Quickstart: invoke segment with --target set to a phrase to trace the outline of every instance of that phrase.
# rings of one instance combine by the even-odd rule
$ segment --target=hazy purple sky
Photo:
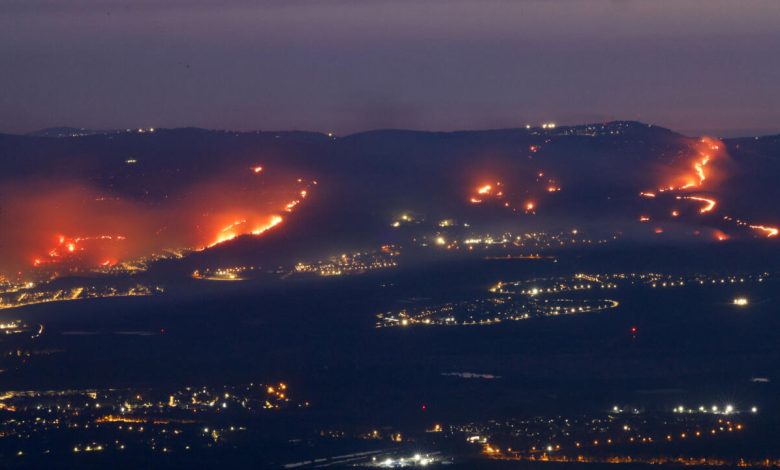
[[[385,127],[443,130],[517,126],[548,120],[577,123],[617,119],[636,119],[691,133],[709,132],[724,135],[780,132],[780,0],[105,0],[0,0],[0,132],[21,132],[57,125],[103,128],[191,126],[238,129],[306,129],[342,133]]]

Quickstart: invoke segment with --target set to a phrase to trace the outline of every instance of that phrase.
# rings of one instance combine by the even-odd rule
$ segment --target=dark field
[[[608,410],[615,404],[666,411],[681,404],[733,403],[736,407],[761,409],[761,427],[771,429],[778,406],[778,349],[777,281],[770,275],[766,281],[662,288],[634,285],[595,295],[619,300],[619,308],[602,312],[540,318],[482,326],[418,326],[406,328],[375,328],[375,313],[406,305],[478,297],[498,281],[520,280],[596,269],[603,258],[624,260],[628,271],[642,272],[625,252],[599,252],[576,257],[561,255],[558,260],[444,261],[425,269],[403,270],[336,279],[233,283],[182,282],[158,297],[70,302],[31,307],[4,314],[4,318],[18,318],[45,324],[45,334],[35,342],[35,349],[51,351],[1,374],[2,388],[9,390],[87,388],[147,388],[285,381],[295,398],[312,403],[308,410],[274,418],[275,439],[289,440],[319,429],[357,430],[374,428],[421,429],[434,423],[463,423],[510,417],[574,415]],[[263,455],[272,462],[286,458],[303,454],[277,445]],[[312,445],[319,452],[331,455],[353,451],[348,443]],[[711,277],[750,274],[745,270],[707,270]],[[464,372],[497,376],[491,379],[467,379],[452,374]],[[742,296],[751,299],[747,307],[735,307],[732,299]],[[759,449],[767,441],[756,438],[751,443]],[[678,271],[700,272],[689,266]]]

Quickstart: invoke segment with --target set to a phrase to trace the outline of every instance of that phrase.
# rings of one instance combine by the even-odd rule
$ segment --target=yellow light
[[[477,192],[482,195],[489,194],[492,190],[492,186],[488,184],[478,188]]]

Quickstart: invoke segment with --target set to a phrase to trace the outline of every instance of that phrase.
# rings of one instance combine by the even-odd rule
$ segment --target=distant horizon
[[[349,132],[339,133],[328,130],[323,130],[303,128],[285,128],[273,129],[251,128],[228,128],[206,127],[194,125],[163,126],[145,125],[141,126],[97,127],[78,126],[65,124],[49,126],[20,132],[0,131],[0,134],[28,136],[45,131],[57,129],[78,129],[92,132],[133,131],[140,129],[173,130],[180,129],[198,129],[208,131],[250,133],[261,132],[265,133],[284,132],[292,132],[317,133],[325,135],[330,134],[340,137],[378,131],[407,131],[437,133],[473,132],[484,131],[509,130],[523,130],[527,124],[534,128],[541,128],[543,123],[528,123],[504,126],[440,129],[405,127],[379,127],[362,129]],[[555,123],[557,127],[575,127],[616,122],[635,122],[665,129],[689,137],[700,137],[705,136],[730,139],[739,138],[766,137],[780,135],[780,128],[752,129],[741,129],[713,131],[695,131],[678,129],[660,124],[633,119],[611,119],[604,121],[592,121],[573,123],[560,123],[553,120],[547,121]]]
[[[678,0],[673,2],[594,0],[513,1],[501,0],[356,0],[289,1],[205,0],[172,2],[100,0],[53,2],[46,0],[7,0],[0,9],[0,129],[17,134],[70,122],[86,128],[149,126],[173,128],[185,125],[216,129],[315,129],[341,135],[379,128],[398,128],[439,130],[505,128],[555,120],[560,124],[609,121],[618,117],[653,123],[690,135],[740,136],[780,132],[780,61],[780,2],[769,0]]]

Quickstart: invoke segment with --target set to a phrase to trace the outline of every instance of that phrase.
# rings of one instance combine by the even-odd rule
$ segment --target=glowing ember
[[[488,184],[478,188],[477,193],[482,195],[486,195],[491,193],[492,189],[493,189],[491,185]]]
[[[470,198],[469,202],[473,204],[478,204],[482,203],[485,197],[489,197],[497,199],[502,199],[504,195],[504,192],[500,190],[496,191],[496,188],[500,187],[503,184],[501,182],[497,182],[493,184],[485,184],[476,188],[475,187],[475,191]]]
[[[729,236],[723,232],[719,230],[716,230],[714,235],[716,240],[719,241],[725,241],[729,239]]]

